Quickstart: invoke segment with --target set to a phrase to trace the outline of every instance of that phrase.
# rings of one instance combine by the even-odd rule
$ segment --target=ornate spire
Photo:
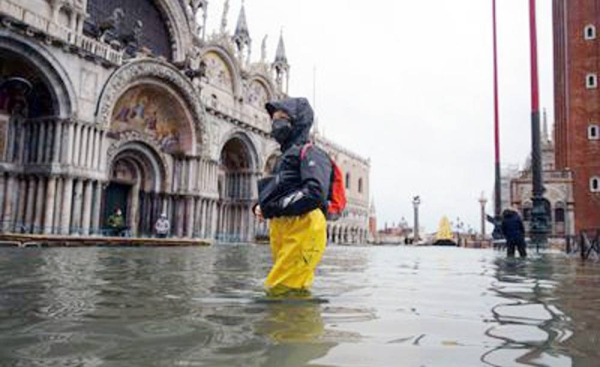
[[[289,84],[289,71],[290,67],[287,60],[283,38],[283,33],[281,32],[274,63],[273,62],[272,66],[275,72],[275,77],[277,85],[279,89],[280,93],[288,94]],[[284,85],[284,74],[285,76],[285,88]]]
[[[545,143],[550,141],[548,128],[547,117],[547,113],[545,107],[543,110],[543,117],[542,136],[542,141]]]
[[[283,33],[281,32],[279,41],[276,52],[275,60],[275,64],[279,63],[287,65],[287,59],[283,37]]]
[[[244,61],[248,62],[250,61],[251,45],[251,40],[247,24],[245,12],[245,5],[242,1],[242,6],[239,14],[235,31],[232,39],[237,47],[239,53],[239,57],[242,64],[244,64]],[[247,46],[247,55],[243,54]]]

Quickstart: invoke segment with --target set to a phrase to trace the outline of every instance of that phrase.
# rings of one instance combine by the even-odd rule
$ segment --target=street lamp
[[[414,243],[417,243],[419,240],[419,220],[418,216],[419,214],[418,209],[421,202],[420,196],[414,196],[412,202],[414,210],[414,232],[413,230],[414,236]]]
[[[486,234],[486,226],[485,228],[486,217],[485,206],[486,208],[487,199],[485,196],[484,192],[482,192],[479,201],[481,208],[481,214],[480,212],[481,218],[481,233],[482,239],[484,239]]]
[[[536,15],[535,0],[529,0],[530,22],[530,41],[531,63],[531,107],[532,111],[531,116],[532,142],[532,184],[533,188],[532,207],[532,217],[530,229],[530,234],[533,242],[537,248],[546,246],[549,229],[548,224],[548,214],[543,194],[545,190],[543,185],[542,170],[542,163],[540,137],[539,87],[538,78]]]

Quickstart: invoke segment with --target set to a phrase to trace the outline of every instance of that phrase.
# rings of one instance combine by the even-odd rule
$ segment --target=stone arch
[[[263,174],[266,175],[270,174],[274,168],[278,158],[279,158],[280,154],[278,152],[274,152],[269,155],[268,156],[263,167]]]
[[[197,91],[190,81],[171,65],[165,62],[154,59],[140,59],[127,64],[114,72],[105,85],[98,103],[96,115],[97,122],[105,127],[109,127],[113,116],[113,112],[119,99],[132,87],[142,82],[151,82],[157,85],[161,85],[167,90],[171,91],[172,95],[181,101],[184,111],[189,114],[191,130],[194,134],[195,154],[203,153],[208,154],[207,147],[208,138],[204,118],[204,114],[198,96]]]
[[[214,54],[223,62],[228,69],[229,74],[231,79],[232,87],[231,93],[232,92],[234,96],[241,96],[241,82],[240,78],[241,72],[239,67],[235,59],[229,51],[218,45],[210,45],[204,49],[202,53],[202,58],[206,60],[207,55]],[[211,73],[210,72],[210,65],[207,65],[207,74]]]
[[[255,74],[249,78],[248,85],[248,89],[246,92],[246,100],[249,104],[254,106],[259,109],[264,109],[264,105],[275,98],[274,88],[272,84],[268,79],[263,76],[259,74]],[[263,90],[259,90],[259,88]]]
[[[104,189],[102,197],[102,206],[103,223],[107,222],[108,218],[116,209],[120,209],[123,213],[126,225],[133,235],[148,235],[152,233],[153,225],[164,208],[162,199],[159,194],[165,191],[167,182],[167,167],[163,157],[155,148],[142,141],[129,141],[116,148],[108,164],[108,172],[107,184]]]
[[[62,118],[68,118],[77,113],[77,95],[68,74],[54,56],[43,47],[37,44],[32,43],[20,36],[13,33],[9,34],[4,30],[0,30],[0,48],[8,51],[22,58],[33,65],[36,69],[40,71],[40,75],[50,91],[54,113]]]
[[[156,20],[145,15],[156,13],[160,18],[160,25],[164,28],[164,32],[166,37],[164,47],[168,49],[170,59],[175,62],[180,62],[184,60],[188,49],[191,44],[192,37],[183,5],[178,2],[165,0],[143,1],[139,3],[130,2],[124,3],[117,0],[88,0],[86,10],[93,23],[100,23],[107,17],[111,16],[117,8],[121,8],[124,12],[125,21],[121,21],[131,27],[131,23],[140,20],[144,23]],[[155,24],[144,24],[146,30],[150,30],[145,40],[151,39],[158,28]],[[92,37],[99,37],[98,30],[90,29]],[[143,10],[143,7],[152,7],[151,12],[149,8]],[[161,30],[158,36],[163,35]],[[144,27],[141,32],[144,33]]]
[[[256,148],[256,144],[252,140],[245,132],[239,131],[234,131],[226,136],[223,140],[219,148],[219,154],[221,154],[228,143],[234,140],[239,140],[245,149],[249,160],[250,166],[246,168],[256,172],[260,167],[264,167]]]

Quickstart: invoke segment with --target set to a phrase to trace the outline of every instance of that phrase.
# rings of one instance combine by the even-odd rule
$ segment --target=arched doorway
[[[130,233],[135,236],[151,236],[153,232],[153,225],[165,208],[163,197],[160,195],[165,175],[164,167],[160,158],[152,148],[142,143],[136,142],[125,145],[115,157],[110,167],[109,183],[104,190],[102,210],[102,222],[105,227],[109,217],[117,209],[121,210]]]
[[[242,137],[237,136],[228,140],[221,151],[218,179],[219,197],[219,210],[217,239],[225,241],[243,242],[252,240],[254,232],[254,219],[251,213],[251,208],[255,200],[256,185],[255,160],[256,156],[250,142]]]

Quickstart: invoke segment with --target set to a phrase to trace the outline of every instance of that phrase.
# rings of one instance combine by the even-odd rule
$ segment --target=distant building
[[[555,170],[555,146],[548,133],[548,126],[544,112],[544,117],[541,138],[543,181],[545,190],[544,195],[547,211],[550,216],[550,235],[559,237],[568,234],[574,234],[574,211],[572,178],[569,171]],[[524,168],[515,178],[511,179],[510,188],[510,195],[511,205],[517,208],[521,213],[527,232],[529,229],[531,220],[532,200],[532,183],[531,160],[529,157]]]
[[[378,231],[377,237],[378,243],[385,244],[405,244],[408,240],[412,239],[413,232],[413,228],[409,226],[409,225],[405,218],[402,218],[401,221],[396,224],[392,223],[392,225],[388,227],[387,222],[383,230]]]

